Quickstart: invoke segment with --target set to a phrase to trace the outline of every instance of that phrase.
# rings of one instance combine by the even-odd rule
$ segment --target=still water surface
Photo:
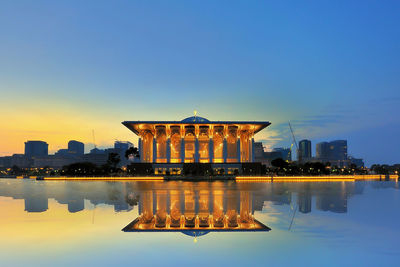
[[[165,266],[283,266],[297,265],[312,266],[398,266],[400,259],[400,198],[399,181],[328,182],[298,183],[172,182],[109,182],[45,181],[0,179],[0,266],[108,266],[112,265]],[[135,219],[143,224],[133,232],[121,231]],[[171,219],[175,217],[180,222],[174,232],[164,231],[171,228]],[[257,222],[266,227],[259,231],[245,231],[254,228]],[[218,219],[223,216],[223,224],[218,227]],[[203,226],[199,226],[200,218],[204,218]],[[195,217],[193,225],[189,221]]]

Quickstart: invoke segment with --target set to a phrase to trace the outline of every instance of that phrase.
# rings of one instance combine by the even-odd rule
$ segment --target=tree
[[[90,176],[98,174],[99,171],[96,165],[92,163],[88,162],[77,162],[79,163],[74,163],[63,167],[62,172],[64,175],[71,176]]]
[[[289,165],[289,163],[285,161],[281,158],[276,158],[278,159],[275,159],[271,161],[271,165],[280,169],[287,168]]]
[[[115,153],[109,153],[107,163],[107,165],[112,166],[115,170],[117,166],[120,161],[121,161],[120,158],[119,154]]]
[[[128,159],[131,157],[137,158],[141,157],[140,156],[138,149],[138,148],[135,147],[131,147],[125,151],[125,158]]]

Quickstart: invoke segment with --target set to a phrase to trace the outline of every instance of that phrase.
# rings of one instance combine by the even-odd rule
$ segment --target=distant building
[[[55,154],[55,155],[62,156],[67,156],[69,153],[68,149],[59,149]]]
[[[316,144],[316,158],[321,161],[327,161],[329,158],[329,143],[327,142],[323,142]]]
[[[281,147],[277,148],[273,148],[273,151],[271,152],[276,152],[281,153],[281,157],[283,160],[290,161],[292,160],[291,151],[291,149],[289,148],[284,148]]]
[[[279,151],[273,151],[269,152],[264,152],[263,155],[263,160],[262,162],[264,165],[267,160],[268,164],[266,165],[270,165],[271,161],[275,159],[281,158],[283,159],[282,153]]]
[[[79,162],[81,158],[79,157],[75,157],[68,155],[70,154],[63,155],[58,154],[54,155],[51,155],[39,157],[35,157],[31,160],[33,161],[32,166],[37,168],[48,167],[58,169],[62,168],[64,166],[74,163]]]
[[[31,167],[32,163],[32,158],[28,157],[23,154],[14,154],[11,156],[0,157],[0,167],[7,167],[7,168],[15,166],[22,168],[27,168]]]
[[[281,158],[284,160],[290,161],[292,160],[291,156],[291,152],[290,148],[281,148],[283,147],[277,148],[273,148],[273,150],[269,152],[264,151],[264,148],[261,142],[254,142],[254,150],[255,162],[260,162],[265,165],[267,166],[271,166],[271,161],[276,159]]]
[[[115,141],[114,146],[115,149],[119,149],[125,152],[127,150],[131,147],[133,147],[133,144],[131,142],[127,141]]]
[[[90,154],[106,154],[106,151],[102,149],[99,149],[95,147],[96,148],[94,148],[90,150]]]
[[[29,141],[25,142],[25,156],[30,157],[40,156],[44,156],[48,155],[48,145],[46,142],[42,141]]]
[[[304,139],[299,142],[298,155],[298,160],[305,161],[309,161],[307,160],[311,159],[312,155],[311,145],[311,141],[309,140]]]
[[[264,156],[264,148],[262,142],[254,142],[254,152],[255,160],[256,162],[260,162]]]
[[[359,158],[357,158],[349,157],[350,162],[351,164],[355,164],[358,168],[364,167],[364,164],[363,159]]]
[[[108,159],[108,153],[105,153],[103,150],[103,153],[96,153],[84,154],[82,157],[82,162],[90,162],[99,166],[106,164]]]
[[[316,147],[316,158],[318,161],[325,162],[330,162],[332,166],[345,167],[349,166],[350,164],[350,160],[348,159],[347,146],[347,140],[334,140],[336,141],[318,143]]]
[[[68,142],[68,152],[72,154],[81,155],[85,154],[84,153],[84,143],[74,140],[72,140]]]
[[[346,160],[348,159],[347,148],[347,140],[338,140],[334,141],[331,141],[329,144],[329,151],[330,159],[335,160]]]

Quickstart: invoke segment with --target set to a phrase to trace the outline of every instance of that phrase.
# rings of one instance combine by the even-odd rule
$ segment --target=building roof
[[[201,227],[197,225],[193,227],[186,227],[183,223],[179,226],[175,227],[170,227],[170,222],[171,221],[167,220],[165,226],[161,227],[157,227],[154,220],[150,223],[142,223],[140,215],[121,230],[127,232],[181,232],[187,235],[198,236],[206,234],[210,232],[267,232],[272,229],[259,221],[255,219],[252,223],[240,223],[239,221],[237,227],[229,227],[225,222],[224,226],[220,227],[210,225],[206,227]]]
[[[132,131],[138,135],[141,128],[148,126],[153,126],[170,125],[170,126],[185,125],[183,126],[192,125],[233,125],[245,127],[254,130],[254,133],[257,133],[271,124],[269,121],[211,121],[205,118],[197,116],[193,116],[184,119],[180,121],[123,121],[122,124]]]

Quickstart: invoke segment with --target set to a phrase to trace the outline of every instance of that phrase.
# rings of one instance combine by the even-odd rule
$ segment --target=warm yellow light
[[[141,181],[160,181],[164,180],[164,177],[160,176],[150,176],[148,177],[45,177],[42,179],[47,180],[67,180],[92,181],[90,180],[99,181],[128,181],[132,180]]]

